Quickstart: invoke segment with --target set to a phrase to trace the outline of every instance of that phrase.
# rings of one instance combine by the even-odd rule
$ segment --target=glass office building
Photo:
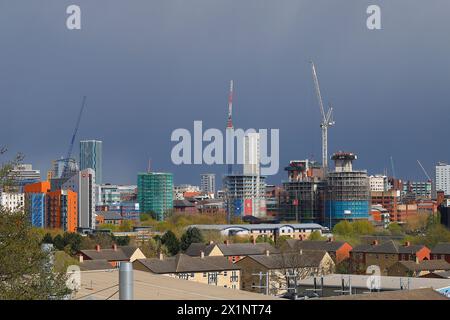
[[[139,173],[137,178],[138,200],[141,213],[153,212],[158,220],[164,220],[165,214],[173,208],[173,175],[170,173],[148,172],[150,173]]]
[[[102,141],[94,140],[85,140],[80,142],[80,170],[91,168],[95,171],[96,183],[98,184],[102,184]]]

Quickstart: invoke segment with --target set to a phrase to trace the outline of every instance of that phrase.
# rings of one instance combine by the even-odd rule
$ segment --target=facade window
[[[205,271],[203,274],[203,277],[206,277],[207,275],[207,273]]]

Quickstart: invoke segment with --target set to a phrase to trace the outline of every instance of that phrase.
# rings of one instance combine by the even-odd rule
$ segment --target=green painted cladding
[[[157,220],[164,220],[164,214],[173,208],[173,175],[170,173],[139,173],[137,178],[138,194],[138,201],[140,206],[140,210],[142,213],[153,212],[157,215]]]

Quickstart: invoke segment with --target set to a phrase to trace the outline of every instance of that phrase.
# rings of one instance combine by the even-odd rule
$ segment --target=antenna
[[[230,80],[230,85],[228,103],[228,113],[227,128],[233,128],[232,120],[232,116],[233,98],[233,89],[234,83],[233,85],[233,80]]]
[[[148,162],[147,173],[150,173],[151,171],[151,158],[149,158]]]

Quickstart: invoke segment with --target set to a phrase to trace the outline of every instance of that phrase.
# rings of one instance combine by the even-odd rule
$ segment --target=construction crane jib
[[[318,78],[314,62],[311,61],[312,72],[315,89],[319,105],[322,118],[321,121],[320,126],[322,130],[322,163],[324,170],[325,175],[328,171],[328,148],[327,143],[328,131],[328,127],[334,126],[335,122],[333,120],[333,109],[330,105],[326,113],[325,111],[321,94],[320,89]]]

